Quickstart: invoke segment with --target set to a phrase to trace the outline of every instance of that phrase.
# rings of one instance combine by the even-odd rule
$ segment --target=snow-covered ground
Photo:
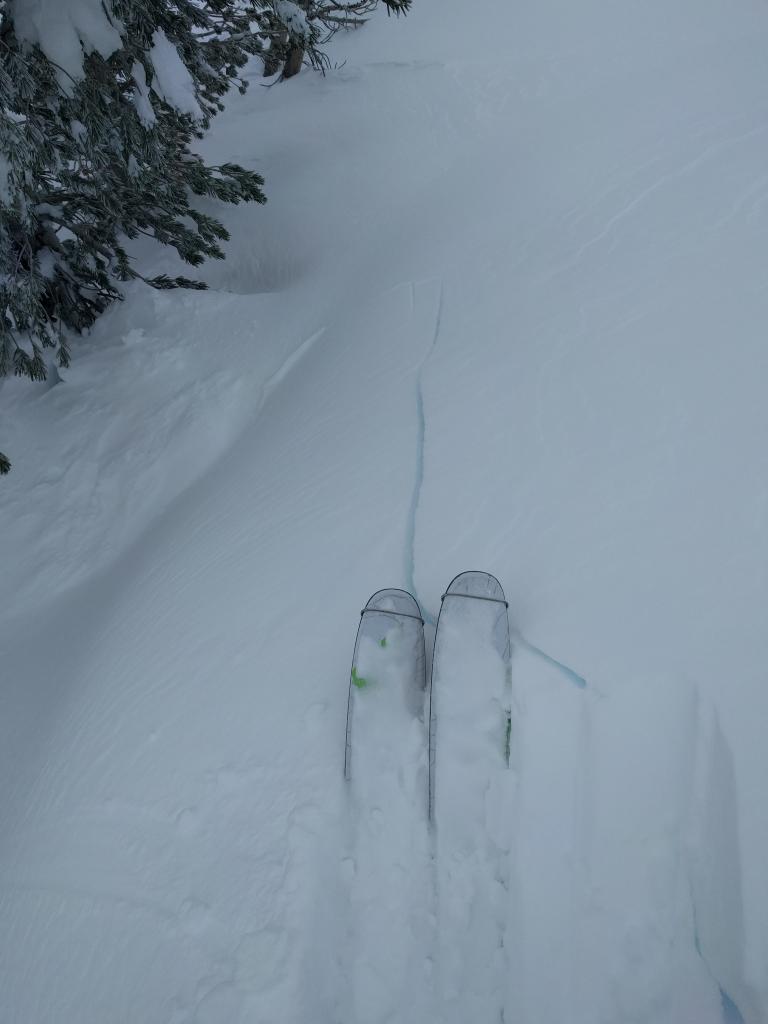
[[[764,469],[768,431],[768,8],[752,0],[488,1],[480,17],[455,0],[416,0],[408,19],[378,19],[335,45],[340,66],[320,80],[309,71],[283,85],[233,97],[206,144],[208,152],[256,167],[267,177],[268,206],[219,210],[233,232],[227,262],[205,267],[209,293],[153,293],[136,287],[80,345],[61,385],[0,384],[0,445],[15,464],[0,486],[0,1020],[5,1024],[480,1024],[699,1024],[768,1021],[768,758],[764,738],[768,714],[768,486]],[[454,812],[454,845],[429,830],[409,736],[397,745],[369,719],[369,770],[343,781],[348,668],[361,605],[380,586],[411,588],[432,623],[448,580],[470,567],[494,571],[506,589],[513,632],[511,765],[488,782],[497,798],[475,814],[476,846]],[[464,748],[468,794],[482,790],[482,760]]]

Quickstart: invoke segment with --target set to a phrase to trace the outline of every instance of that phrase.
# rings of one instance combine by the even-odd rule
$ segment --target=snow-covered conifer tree
[[[0,376],[12,372],[40,380],[47,374],[43,350],[49,347],[62,366],[68,363],[65,328],[77,330],[89,326],[110,301],[119,296],[119,282],[143,276],[127,255],[123,239],[145,234],[174,247],[192,267],[210,256],[221,256],[222,225],[196,209],[191,196],[207,194],[228,202],[264,201],[259,175],[234,164],[207,166],[191,148],[222,104],[222,96],[238,79],[238,70],[260,45],[238,0],[173,0],[113,0],[109,6],[92,0],[11,0],[0,5],[0,304]],[[187,277],[147,279],[154,287],[201,286]]]
[[[139,277],[156,288],[205,287],[190,277],[144,276],[125,250],[125,241],[142,234],[175,248],[186,263],[197,267],[205,258],[224,256],[219,243],[228,236],[222,224],[195,208],[194,195],[207,195],[227,202],[264,201],[261,176],[236,164],[206,165],[193,148],[223,104],[222,97],[234,85],[246,89],[240,71],[251,54],[264,53],[265,65],[287,77],[298,71],[305,56],[321,69],[326,62],[320,46],[340,27],[360,23],[379,0],[300,0],[20,0],[0,0],[0,377],[13,373],[39,381],[47,376],[46,354],[61,366],[68,365],[67,331],[87,329],[110,302],[120,297],[120,283]],[[382,0],[390,12],[406,11],[412,0]],[[9,460],[0,454],[0,474],[8,472]]]

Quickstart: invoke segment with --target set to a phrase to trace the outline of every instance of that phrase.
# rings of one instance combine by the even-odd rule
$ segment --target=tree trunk
[[[280,69],[280,64],[288,43],[288,35],[286,30],[278,36],[273,37],[271,41],[270,46],[264,57],[264,69],[263,73],[264,77],[270,77],[276,74]]]
[[[283,70],[282,78],[286,79],[295,76],[301,69],[304,56],[304,47],[294,41],[290,45]]]

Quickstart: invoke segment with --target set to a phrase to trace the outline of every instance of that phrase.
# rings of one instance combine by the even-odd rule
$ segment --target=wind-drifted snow
[[[0,920],[0,1020],[23,1024],[316,1024],[465,1024],[476,1007],[517,1024],[704,1024],[768,1018],[768,814],[766,779],[768,492],[761,468],[768,436],[765,253],[768,219],[768,10],[716,1],[491,4],[492,34],[468,32],[465,7],[421,0],[406,19],[381,18],[338,42],[336,69],[274,87],[233,97],[206,144],[208,156],[252,165],[267,177],[267,207],[218,209],[232,233],[229,260],[205,267],[210,293],[152,293],[135,287],[76,348],[73,365],[56,385],[0,384],[0,443],[15,465],[0,487]],[[349,662],[362,603],[378,587],[412,585],[430,622],[449,579],[462,568],[490,569],[505,586],[515,644],[510,665],[510,764],[483,762],[504,741],[503,709],[459,693],[452,725],[457,752],[439,770],[494,798],[427,828],[423,721],[386,689],[359,695],[353,779],[342,778]],[[177,269],[169,255],[145,255],[162,272]]]

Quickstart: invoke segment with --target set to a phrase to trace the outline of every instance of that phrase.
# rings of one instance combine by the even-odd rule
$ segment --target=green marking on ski
[[[365,678],[358,675],[357,670],[355,665],[352,668],[351,676],[352,682],[358,689],[362,689],[368,685],[368,680]]]
[[[383,648],[387,647],[387,639],[385,635],[379,642],[379,646]]]

